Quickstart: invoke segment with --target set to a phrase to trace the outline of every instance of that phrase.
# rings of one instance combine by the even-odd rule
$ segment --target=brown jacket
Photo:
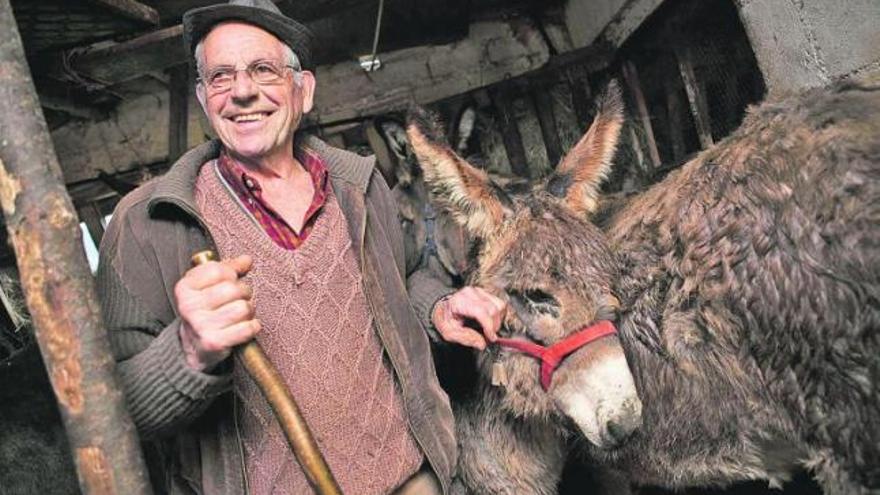
[[[220,143],[214,140],[187,152],[167,173],[132,192],[119,203],[101,244],[98,288],[120,378],[133,419],[146,442],[156,489],[173,493],[241,494],[246,491],[236,430],[229,368],[212,375],[194,371],[186,365],[178,336],[180,320],[174,302],[173,287],[189,267],[191,253],[214,246],[194,203],[193,188],[200,166],[219,155]],[[375,327],[399,382],[411,431],[447,493],[457,458],[453,419],[447,396],[438,384],[425,330],[433,303],[449,290],[417,272],[405,283],[405,256],[396,207],[385,182],[374,166],[374,160],[330,147],[316,138],[307,135],[296,143],[316,151],[328,165],[331,183],[346,218],[363,270],[366,295],[375,319]]]

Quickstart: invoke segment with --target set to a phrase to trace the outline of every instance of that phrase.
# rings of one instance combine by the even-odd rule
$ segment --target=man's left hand
[[[490,294],[482,288],[476,287],[465,287],[442,299],[435,305],[432,316],[432,321],[441,336],[446,342],[455,343],[475,348],[480,350],[484,350],[488,342],[494,342],[497,338],[497,333],[503,321],[507,307],[506,302]],[[473,328],[475,323],[478,328]]]

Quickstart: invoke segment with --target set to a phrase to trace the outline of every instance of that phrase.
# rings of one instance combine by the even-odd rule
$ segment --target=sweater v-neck
[[[248,253],[255,259],[266,257],[278,258],[288,261],[282,264],[283,269],[289,269],[297,285],[302,283],[310,264],[308,260],[312,260],[320,249],[325,245],[333,228],[339,228],[345,229],[346,239],[350,239],[344,217],[338,212],[339,206],[332,188],[328,188],[328,193],[322,210],[317,217],[309,235],[302,244],[295,249],[291,250],[277,244],[263,228],[259,222],[242,202],[224,179],[218,168],[215,160],[212,164],[210,173],[203,175],[202,180],[215,180],[220,184],[223,191],[222,200],[231,202],[234,206],[233,210],[248,219],[247,228],[251,231],[247,234],[257,236],[262,242],[256,243],[259,253]],[[330,223],[340,223],[337,227]],[[332,222],[335,217],[339,222]]]

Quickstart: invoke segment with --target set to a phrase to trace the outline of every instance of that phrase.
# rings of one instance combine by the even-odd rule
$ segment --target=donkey
[[[622,207],[602,232],[588,220],[599,204],[599,188],[610,169],[624,114],[617,84],[609,86],[590,129],[544,181],[500,187],[441,143],[436,122],[424,112],[414,112],[406,129],[436,205],[448,211],[481,242],[470,283],[484,287],[511,304],[500,343],[478,357],[479,384],[471,401],[459,408],[460,477],[467,489],[475,493],[553,493],[565,455],[564,438],[569,430],[580,431],[593,460],[623,471],[632,482],[673,488],[726,485],[738,480],[763,479],[779,486],[799,467],[811,469],[827,495],[880,493],[880,154],[880,84],[843,83],[777,99],[750,110],[740,129]],[[604,336],[584,346],[569,345],[586,326]]]
[[[392,192],[397,205],[405,242],[407,273],[422,269],[448,287],[460,284],[467,265],[468,240],[465,230],[450,220],[449,215],[437,214],[430,205],[427,191],[420,168],[408,145],[404,126],[396,120],[388,118],[375,123],[394,161],[395,185]],[[459,152],[465,148],[459,147]]]

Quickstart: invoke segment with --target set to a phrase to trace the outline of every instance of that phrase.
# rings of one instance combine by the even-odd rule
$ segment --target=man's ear
[[[314,103],[314,98],[316,83],[315,76],[311,71],[303,70],[301,73],[301,81],[298,90],[301,91],[302,97],[302,113],[305,114],[312,110]]]
[[[200,82],[195,85],[195,92],[198,102],[199,102],[204,114],[207,116],[208,114],[206,106],[206,90],[205,85]]]
[[[624,120],[624,108],[621,92],[616,81],[612,80],[600,98],[596,115],[589,129],[561,161],[553,175],[548,178],[545,187],[548,193],[563,199],[566,205],[575,212],[586,214],[594,212],[598,204],[599,188],[611,169],[619,136]]]
[[[449,213],[458,224],[463,226],[473,235],[480,238],[489,236],[511,210],[485,172],[472,166],[454,152],[441,136],[444,135],[435,117],[430,113],[420,108],[412,108],[409,114],[406,130],[412,149],[419,161],[434,204]]]

